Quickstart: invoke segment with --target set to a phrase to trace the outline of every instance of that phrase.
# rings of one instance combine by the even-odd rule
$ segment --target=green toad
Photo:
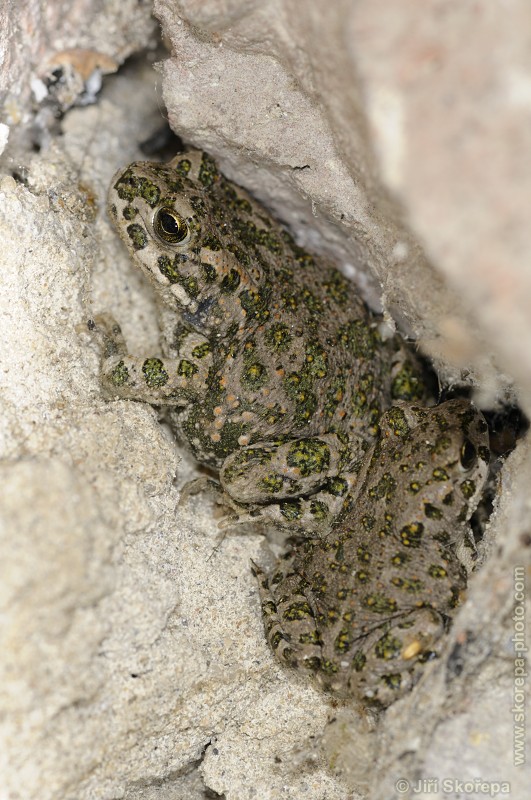
[[[383,341],[379,331],[380,319],[369,312],[353,285],[331,263],[308,254],[295,243],[289,233],[242,189],[224,178],[209,155],[196,151],[180,155],[168,164],[135,162],[114,177],[109,195],[110,214],[133,259],[154,286],[160,310],[162,352],[141,358],[130,356],[114,320],[99,321],[105,332],[104,383],[109,395],[167,406],[171,425],[201,463],[218,469],[225,497],[237,511],[239,520],[261,517],[306,534],[327,532],[357,478],[353,467],[376,439],[380,414],[397,400],[421,401],[425,392],[416,362],[397,336]]]
[[[118,325],[109,317],[100,318],[98,326],[103,342],[102,380],[109,395],[166,406],[171,427],[201,463],[217,469],[225,502],[235,510],[238,520],[263,519],[294,532],[300,542],[290,560],[270,581],[261,573],[261,588],[268,639],[281,660],[314,671],[326,688],[386,705],[415,682],[422,664],[438,651],[442,635],[466,581],[452,545],[463,533],[484,481],[488,454],[485,422],[467,401],[451,401],[436,409],[420,408],[427,397],[417,362],[398,337],[382,338],[379,318],[370,312],[351,283],[329,262],[306,253],[270,214],[238,186],[225,179],[208,154],[192,150],[166,164],[135,162],[114,177],[109,194],[110,214],[133,259],[154,287],[160,312],[161,352],[138,358],[129,354]]]

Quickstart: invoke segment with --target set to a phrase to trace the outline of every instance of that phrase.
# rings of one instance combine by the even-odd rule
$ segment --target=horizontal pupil
[[[167,212],[162,212],[160,215],[160,223],[162,228],[166,233],[174,235],[178,234],[180,230],[180,225],[178,220]]]
[[[467,468],[471,467],[474,463],[476,458],[476,451],[472,443],[468,439],[463,445],[461,449],[461,463],[463,467]]]

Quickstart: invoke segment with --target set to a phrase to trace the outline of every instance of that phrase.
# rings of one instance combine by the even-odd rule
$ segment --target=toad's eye
[[[464,469],[470,469],[475,463],[477,459],[477,453],[476,449],[470,440],[465,439],[460,452],[460,460],[461,464]]]
[[[187,237],[189,233],[189,229],[185,220],[170,207],[161,207],[156,211],[153,221],[154,230],[161,240],[168,244],[178,244],[183,242]]]

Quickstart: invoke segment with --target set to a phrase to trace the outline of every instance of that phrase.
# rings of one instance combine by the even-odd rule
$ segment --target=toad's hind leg
[[[347,694],[362,697],[383,707],[387,706],[410,690],[421,677],[425,663],[437,657],[442,645],[446,628],[445,619],[436,609],[426,607],[411,610],[372,629],[369,633],[354,640],[348,655],[349,667],[349,676],[343,683]]]
[[[306,535],[321,534],[327,531],[339,512],[343,510],[357,478],[355,474],[346,470],[351,453],[336,434],[328,434],[291,440],[279,443],[260,443],[239,449],[227,457],[220,471],[220,481],[227,495],[233,502],[238,522],[262,520],[274,522],[282,528],[297,530]]]
[[[315,614],[304,593],[304,579],[289,569],[289,561],[286,570],[279,569],[270,580],[258,565],[252,562],[253,573],[258,581],[266,637],[274,654],[282,663],[294,667],[302,667],[312,671],[320,661],[322,643],[316,625]]]

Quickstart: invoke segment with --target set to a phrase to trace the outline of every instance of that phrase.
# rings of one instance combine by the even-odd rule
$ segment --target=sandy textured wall
[[[210,149],[230,176],[263,199],[309,247],[334,254],[367,298],[433,357],[446,380],[468,382],[485,408],[512,391],[528,414],[531,408],[531,288],[529,202],[531,195],[531,13],[525,0],[505,4],[415,0],[402,2],[289,0],[156,2],[154,10],[170,53],[155,52],[158,24],[148,3],[87,0],[73,3],[13,2],[0,7],[1,176],[0,379],[2,471],[0,617],[0,800],[95,800],[99,798],[203,798],[205,787],[228,798],[301,798],[392,797],[396,778],[509,780],[514,798],[527,796],[528,768],[513,765],[515,567],[522,566],[530,586],[530,469],[527,442],[522,440],[503,468],[495,513],[480,554],[482,562],[449,639],[447,656],[431,666],[414,693],[390,709],[375,735],[364,712],[334,708],[315,688],[276,665],[266,647],[249,558],[264,558],[264,540],[257,535],[227,537],[220,547],[212,503],[202,495],[181,508],[178,489],[194,469],[148,406],[103,401],[98,383],[98,352],[85,323],[97,311],[112,310],[135,350],[156,348],[157,333],[151,292],[131,267],[105,216],[105,192],[115,168],[141,156],[138,145],[159,129],[165,118],[187,142]]]

